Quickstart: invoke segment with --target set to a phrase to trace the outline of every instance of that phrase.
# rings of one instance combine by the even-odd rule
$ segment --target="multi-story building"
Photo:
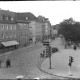
[[[19,44],[16,40],[17,36],[16,37],[17,31],[17,26],[15,22],[15,13],[13,12],[7,11],[0,9],[0,50],[6,49],[3,51],[9,50],[7,49],[12,49],[17,48],[15,47]]]
[[[31,13],[30,12],[20,13],[13,12],[6,10],[4,10],[0,9],[0,50],[5,50],[3,51],[14,49],[20,46],[20,47],[22,46],[26,46],[30,45],[30,43],[42,42],[43,38],[46,40],[47,39],[50,37],[50,23],[47,18],[41,18],[44,20],[40,21],[42,20],[38,18]]]
[[[55,24],[57,25],[52,25],[51,28],[51,38],[53,39],[58,36],[59,24]]]
[[[38,16],[38,21],[39,19],[42,23],[42,39],[43,41],[46,40],[50,39],[51,33],[51,25],[49,19],[41,16]]]
[[[17,31],[17,41],[20,43],[19,46],[28,46],[29,44],[29,38],[30,34],[29,31],[29,27],[28,16],[27,18],[26,13],[16,13],[16,17]]]
[[[0,10],[0,50],[2,50],[6,51],[7,49],[7,51],[13,49],[14,49],[20,46],[20,47],[23,46],[28,46],[29,44],[29,22],[26,21],[28,21],[26,16],[24,21],[23,17],[23,13],[22,15],[22,17],[20,13],[17,13],[9,11],[4,10]]]
[[[32,33],[33,43],[40,42],[42,41],[42,25],[38,20],[36,21],[31,21],[30,26],[32,30]]]
[[[18,18],[22,17],[22,19],[27,21],[28,23],[29,21],[29,34],[30,32],[29,39],[30,43],[32,43],[41,42],[42,40],[42,23],[35,17],[37,16],[35,16],[31,13],[29,12],[25,12],[27,13],[17,13],[21,16]]]

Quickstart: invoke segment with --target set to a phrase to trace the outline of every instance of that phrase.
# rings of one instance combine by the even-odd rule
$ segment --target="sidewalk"
[[[27,47],[20,48],[10,52],[6,52],[6,53],[0,55],[0,58],[1,60],[4,60],[4,62],[2,63],[2,68],[0,68],[0,79],[16,79],[17,76],[19,76],[19,74],[16,71],[19,71],[16,67],[13,67],[14,65],[11,68],[7,68],[5,67],[5,60],[6,60],[6,58],[8,58],[8,55],[13,53],[14,54],[15,51],[19,50],[19,49],[22,49],[25,48],[25,49],[27,48],[28,49],[32,48],[32,47],[38,47],[40,45],[42,46],[42,44],[41,43],[37,43],[36,45],[31,45]],[[7,72],[9,72],[7,73]],[[20,74],[20,75],[22,75]],[[13,73],[12,72],[13,72]],[[20,73],[20,72],[19,73]]]
[[[66,56],[65,54],[67,53],[68,54],[69,51],[66,52],[65,54],[63,54],[63,56],[60,56],[62,54],[62,52],[64,52],[65,50],[62,50],[61,52],[58,52],[52,55],[52,57],[51,57],[51,67],[52,67],[52,69],[49,69],[50,64],[49,64],[49,58],[46,58],[43,63],[42,62],[41,69],[43,72],[50,74],[50,75],[55,75],[55,76],[63,77],[68,79],[68,78],[80,78],[79,74],[80,72],[77,72],[78,69],[75,68],[78,68],[78,66],[76,66],[76,58],[75,58],[75,63],[72,65],[72,71],[71,72],[72,72],[72,76],[69,75],[69,66],[68,66],[69,59],[68,59],[69,57],[65,57]],[[70,53],[70,56],[72,53],[75,53],[75,51],[74,52],[71,51]],[[79,56],[78,54],[74,54],[73,56],[77,56],[78,55]],[[80,51],[78,50],[78,51],[76,51],[76,53],[79,53]],[[60,60],[59,57],[60,57]],[[76,72],[75,72],[76,69]],[[63,57],[64,56],[64,58]],[[78,51],[79,51],[79,52]],[[78,58],[78,57],[77,57]],[[79,64],[79,63],[78,63]]]

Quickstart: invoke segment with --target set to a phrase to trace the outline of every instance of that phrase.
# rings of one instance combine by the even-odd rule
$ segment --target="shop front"
[[[18,48],[19,43],[16,41],[15,40],[11,41],[1,42],[1,43],[3,46],[3,52],[6,52],[14,50]]]

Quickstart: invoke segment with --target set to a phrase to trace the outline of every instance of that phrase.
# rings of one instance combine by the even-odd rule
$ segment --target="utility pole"
[[[51,69],[51,46],[48,46],[48,50],[49,62],[50,64],[49,69]]]
[[[49,60],[50,65],[49,69],[51,69],[51,57],[50,55]]]

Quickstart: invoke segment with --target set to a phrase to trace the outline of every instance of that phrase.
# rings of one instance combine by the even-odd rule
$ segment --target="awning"
[[[5,47],[14,45],[18,45],[19,43],[18,42],[14,40],[15,41],[13,41],[1,42]]]

